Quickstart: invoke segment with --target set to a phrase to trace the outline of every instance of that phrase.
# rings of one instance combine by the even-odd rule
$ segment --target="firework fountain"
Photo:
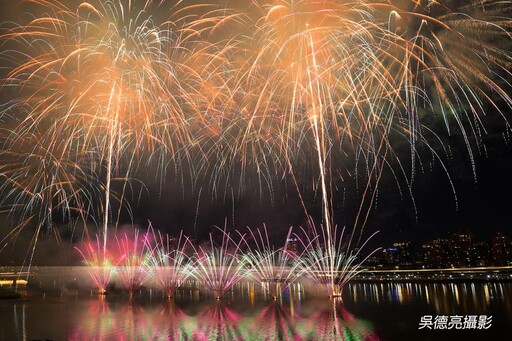
[[[341,292],[345,285],[363,269],[362,264],[380,248],[374,250],[363,257],[362,252],[366,244],[376,233],[369,238],[356,250],[352,250],[344,229],[343,228],[340,233],[335,225],[330,238],[322,228],[313,239],[305,238],[308,244],[303,244],[306,250],[299,265],[301,274],[313,280],[325,288],[330,298],[341,297]],[[303,243],[303,239],[297,238]]]
[[[283,247],[274,249],[269,240],[267,229],[265,226],[262,230],[253,231],[249,229],[251,239],[246,242],[250,245],[252,241],[253,247],[249,246],[249,251],[242,255],[247,259],[248,269],[246,272],[246,277],[255,283],[261,285],[264,291],[269,293],[274,300],[278,298],[279,293],[297,280],[300,275],[298,268],[301,257],[297,250],[288,250],[288,242],[292,233],[292,228],[290,228]]]
[[[168,298],[172,298],[175,292],[193,273],[193,260],[187,254],[187,249],[190,244],[190,240],[181,233],[177,240],[171,240],[169,236],[163,235],[159,232],[152,232],[157,244],[151,250],[148,256],[147,271],[152,279],[164,290]]]
[[[207,247],[199,246],[196,250],[195,270],[193,274],[200,284],[205,286],[208,290],[212,292],[217,300],[221,298],[224,294],[229,289],[242,279],[247,260],[239,255],[243,241],[243,237],[238,241],[233,240],[228,232],[222,230],[222,240],[219,246],[215,244],[212,234],[210,234],[210,242]]]
[[[123,238],[117,239],[118,249],[120,260],[117,266],[117,275],[129,293],[130,297],[132,297],[135,291],[141,287],[148,277],[147,266],[149,253],[146,249],[148,242],[148,234],[146,233],[141,237],[138,230],[135,230],[133,237],[129,237],[126,233]]]
[[[83,244],[82,247],[77,249],[82,256],[87,269],[88,274],[94,284],[98,289],[98,293],[104,296],[107,292],[107,288],[114,276],[115,276],[120,259],[109,251],[104,248],[100,242],[100,240],[97,236],[96,242],[90,241]]]

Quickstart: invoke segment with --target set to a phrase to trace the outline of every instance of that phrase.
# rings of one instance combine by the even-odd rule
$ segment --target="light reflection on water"
[[[259,286],[248,283],[240,283],[220,301],[212,300],[211,295],[197,289],[197,284],[190,282],[187,289],[178,291],[173,301],[166,301],[164,292],[148,287],[138,292],[131,301],[122,291],[115,291],[106,297],[89,294],[90,290],[75,284],[81,282],[73,272],[66,272],[68,276],[49,277],[41,276],[34,279],[28,289],[31,298],[11,300],[0,300],[0,340],[238,340],[400,340],[419,339],[442,340],[438,334],[432,335],[418,329],[418,323],[422,315],[493,315],[493,328],[488,331],[494,335],[509,333],[512,322],[512,283],[476,283],[468,282],[446,283],[354,283],[347,286],[343,293],[343,301],[334,301],[316,295],[320,292],[309,283],[292,285],[275,302]],[[449,340],[476,339],[473,334],[458,333],[450,335]]]
[[[431,313],[440,315],[471,314],[484,314],[492,309],[495,305],[501,306],[506,313],[508,320],[512,321],[512,284],[499,282],[487,283],[458,282],[460,283],[365,283],[349,284],[346,290],[350,293],[344,296],[345,303],[350,302],[354,304],[369,303],[375,303],[385,305],[399,305],[403,306],[423,304],[433,308]]]
[[[304,312],[310,315],[304,315],[297,312],[291,301],[284,305],[275,300],[253,309],[232,306],[232,302],[216,301],[204,302],[191,310],[196,312],[187,312],[177,303],[170,301],[157,304],[145,305],[135,301],[113,302],[103,297],[86,301],[81,300],[68,302],[68,309],[74,305],[72,316],[71,325],[62,324],[59,308],[51,304],[47,306],[47,315],[51,314],[54,328],[59,328],[61,332],[49,334],[43,325],[49,321],[42,321],[43,316],[36,322],[35,316],[27,317],[24,312],[31,310],[32,301],[13,305],[14,338],[1,332],[2,339],[8,340],[52,339],[56,340],[63,336],[68,340],[247,340],[363,340],[367,341],[380,340],[373,331],[371,323],[357,318],[348,312],[339,301],[326,301],[321,304],[311,304]],[[30,324],[25,324],[30,319]]]

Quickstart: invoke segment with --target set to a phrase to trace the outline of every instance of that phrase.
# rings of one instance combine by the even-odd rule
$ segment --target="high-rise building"
[[[423,250],[423,263],[425,267],[430,268],[440,268],[453,267],[453,257],[452,252],[450,246],[450,240],[446,238],[438,238],[426,243],[422,246]]]
[[[493,264],[496,266],[503,266],[512,265],[512,248],[511,241],[510,237],[500,232],[491,238],[491,249]]]
[[[413,244],[409,241],[405,241],[407,242],[398,242],[393,244],[393,248],[396,249],[396,255],[398,264],[403,267],[411,266],[414,260],[414,255]]]
[[[452,234],[450,241],[450,245],[453,256],[453,262],[455,267],[466,267],[473,266],[475,262],[474,255],[473,234],[469,232],[460,232]]]
[[[383,268],[382,267],[384,264],[384,260],[382,256],[383,255],[379,255],[375,254],[370,257],[368,257],[364,263],[364,267],[366,268],[373,269]]]
[[[383,248],[384,259],[385,265],[390,266],[397,266],[399,265],[398,260],[398,251],[396,248],[392,247],[384,249]]]
[[[478,267],[482,267],[491,265],[490,258],[490,250],[489,243],[488,243],[484,241],[478,241],[480,242],[475,242],[473,248],[474,252],[473,257],[474,261],[474,265]]]

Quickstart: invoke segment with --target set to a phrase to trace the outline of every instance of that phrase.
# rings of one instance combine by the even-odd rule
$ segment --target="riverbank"
[[[20,294],[10,289],[0,287],[0,299],[11,299],[20,298],[21,296]]]

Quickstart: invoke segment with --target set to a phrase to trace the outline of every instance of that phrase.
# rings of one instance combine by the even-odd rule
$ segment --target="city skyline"
[[[432,269],[461,268],[504,267],[512,265],[512,240],[509,234],[499,232],[485,240],[475,238],[473,232],[451,232],[441,236],[437,236],[426,242],[419,243],[403,240],[394,242],[391,246],[383,247],[380,253],[373,256],[365,263],[370,269],[420,269],[425,268]]]

